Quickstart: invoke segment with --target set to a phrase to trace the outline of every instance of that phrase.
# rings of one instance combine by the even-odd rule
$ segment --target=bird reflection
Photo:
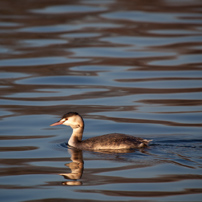
[[[71,171],[70,173],[64,173],[58,174],[64,177],[68,181],[62,182],[62,185],[66,185],[77,186],[82,185],[82,182],[78,180],[81,179],[83,173],[84,167],[83,155],[83,151],[73,147],[69,147],[68,150],[69,154],[70,152],[72,162],[65,164],[65,166],[69,167]],[[104,155],[106,158],[105,154],[106,155],[113,158],[113,160],[117,160],[116,161],[121,159],[127,161],[127,157],[125,156],[124,158],[122,155],[129,153],[135,153],[135,151],[139,151],[144,154],[147,153],[144,149],[132,150],[124,149],[120,149],[122,150],[102,150],[98,152],[97,152],[93,154],[99,155],[97,156]],[[122,159],[121,156],[123,157]]]
[[[75,186],[82,185],[82,183],[81,181],[77,181],[82,177],[83,172],[83,168],[84,164],[83,159],[83,155],[82,151],[74,148],[72,148],[68,149],[69,154],[70,152],[72,162],[64,165],[68,167],[71,169],[71,173],[63,173],[59,175],[63,176],[66,180],[67,179],[70,181],[66,181],[61,184],[66,185],[73,185]]]

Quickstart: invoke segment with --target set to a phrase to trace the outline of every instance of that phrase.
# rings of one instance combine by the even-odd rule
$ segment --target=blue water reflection
[[[1,0],[0,27],[0,85],[0,150],[1,158],[0,162],[1,200],[5,202],[13,201],[18,202],[85,201],[98,202],[115,201],[119,202],[124,201],[201,201],[202,196],[201,175],[202,161],[201,157],[202,143],[201,133],[202,123],[202,72],[201,68],[202,60],[201,54],[202,44],[201,2],[196,0],[168,1],[145,1],[103,0],[94,1],[90,0],[72,1],[21,1]],[[84,139],[115,132],[127,134],[153,140],[148,148],[124,152],[104,151],[81,151],[68,147],[67,142],[73,130],[69,127],[64,126],[50,127],[52,123],[60,119],[65,112],[76,111],[81,114],[85,122]]]

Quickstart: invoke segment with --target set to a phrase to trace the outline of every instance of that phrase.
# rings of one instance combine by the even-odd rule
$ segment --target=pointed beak
[[[54,126],[63,124],[65,122],[63,121],[60,120],[60,121],[54,123],[49,126]]]

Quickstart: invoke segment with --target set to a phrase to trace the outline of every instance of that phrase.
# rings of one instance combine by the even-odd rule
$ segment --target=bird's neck
[[[68,142],[69,145],[75,147],[82,141],[82,137],[84,129],[84,127],[79,127],[77,128],[73,128],[73,131],[71,136]]]

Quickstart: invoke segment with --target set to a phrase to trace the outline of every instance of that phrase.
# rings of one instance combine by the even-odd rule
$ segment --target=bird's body
[[[93,137],[82,141],[82,144],[78,145],[81,149],[89,148],[93,148],[93,150],[97,150],[102,149],[106,150],[113,149],[113,150],[120,149],[125,149],[140,148],[146,146],[147,146],[148,141],[141,138],[134,137],[129,135],[114,133],[112,134],[108,134],[96,137]]]
[[[83,150],[125,150],[138,148],[142,148],[148,146],[148,143],[153,140],[148,140],[128,135],[116,133],[99,136],[93,137],[82,141],[82,137],[84,129],[84,122],[81,116],[76,112],[69,112],[63,116],[61,120],[51,125],[52,126],[59,125],[63,124],[64,125],[70,126],[73,130],[73,132],[68,142],[69,145],[76,148]]]

